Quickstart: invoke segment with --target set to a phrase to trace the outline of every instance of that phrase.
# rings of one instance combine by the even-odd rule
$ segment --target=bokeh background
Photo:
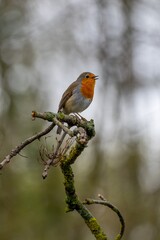
[[[3,160],[4,156],[24,139],[38,132],[49,124],[41,120],[31,121],[31,110],[57,112],[59,101],[63,92],[69,84],[77,78],[82,71],[90,71],[100,76],[97,82],[94,100],[91,106],[82,115],[88,119],[94,118],[96,130],[96,135],[85,151],[73,166],[75,174],[75,183],[79,197],[83,199],[87,197],[97,198],[97,193],[101,194],[120,209],[125,219],[126,225],[125,240],[160,240],[160,234],[160,4],[159,0],[67,0],[24,0],[0,0],[0,7],[0,159]],[[41,177],[43,165],[38,152],[42,145],[51,148],[51,143],[55,142],[56,136],[54,130],[48,138],[34,143],[20,153],[28,158],[17,156],[0,174],[0,240],[36,240],[52,239],[63,240],[91,240],[93,237],[79,215],[76,212],[65,214],[65,196],[63,184],[63,177],[58,167],[50,170],[48,178],[44,181]],[[89,207],[111,239],[119,232],[119,221],[112,211],[103,207]]]

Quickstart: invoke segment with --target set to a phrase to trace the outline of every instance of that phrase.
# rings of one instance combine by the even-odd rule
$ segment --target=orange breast
[[[92,78],[88,79],[90,78],[87,79],[83,79],[82,81],[81,92],[83,96],[89,99],[92,99],[94,94],[95,81],[96,80]]]

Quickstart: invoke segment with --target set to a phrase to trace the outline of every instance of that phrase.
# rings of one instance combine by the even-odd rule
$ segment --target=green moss
[[[116,240],[120,240],[122,236],[119,234],[118,234],[115,239]]]
[[[51,112],[44,112],[44,115],[47,120],[52,122],[53,120],[54,117],[55,119],[56,114],[55,114]]]
[[[98,223],[97,222],[96,218],[91,218],[89,221],[88,225],[91,230],[95,236],[97,240],[107,240],[107,238],[105,234],[103,233]]]
[[[62,162],[61,165],[64,165],[62,166],[73,164],[77,158],[81,153],[84,149],[85,147],[84,145],[77,143],[76,144],[76,145],[72,147],[68,156],[66,157],[67,156],[63,157],[64,158],[60,161]]]
[[[85,119],[78,119],[77,117],[73,116],[70,115],[69,117],[71,118],[67,119],[65,118],[69,124],[70,125],[72,126],[75,125],[78,127],[80,127],[84,128],[87,132],[87,134],[89,138],[90,139],[95,136],[95,131],[94,120],[92,119],[89,121],[88,121]]]
[[[90,139],[95,136],[96,132],[95,134],[95,128],[93,119],[92,119],[89,121],[85,122],[84,126],[85,130],[86,128],[87,134],[89,138]]]
[[[75,147],[73,147],[72,150],[72,152],[70,152],[69,157],[65,157],[67,158],[63,160],[61,164],[61,168],[64,175],[64,184],[67,198],[66,199],[67,208],[66,210],[67,212],[75,210],[77,210],[79,213],[83,218],[91,231],[96,238],[96,239],[101,240],[107,240],[107,238],[105,234],[103,233],[101,228],[99,224],[97,223],[96,218],[94,218],[86,208],[79,200],[76,194],[74,184],[74,175],[71,166],[70,167],[72,157],[73,157],[77,156],[77,152]],[[77,148],[79,148],[79,146],[77,143]],[[82,148],[78,149],[81,150],[81,149]]]
[[[66,115],[62,112],[59,112],[57,116],[59,120],[64,120],[65,116]]]

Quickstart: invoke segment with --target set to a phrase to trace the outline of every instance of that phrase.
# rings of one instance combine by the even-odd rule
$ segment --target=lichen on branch
[[[81,154],[87,146],[89,141],[95,136],[94,120],[87,121],[87,120],[83,118],[77,117],[77,115],[66,115],[62,112],[56,113],[48,112],[40,113],[32,110],[32,119],[34,120],[38,118],[51,122],[52,122],[46,129],[25,140],[20,144],[13,149],[4,159],[0,164],[0,169],[10,162],[13,157],[20,153],[20,151],[30,144],[34,141],[39,139],[47,134],[56,126],[62,128],[63,132],[58,141],[57,139],[57,144],[49,154],[48,152],[41,154],[42,160],[44,157],[44,169],[42,174],[43,180],[47,177],[49,169],[53,166],[59,165],[61,170],[64,177],[64,184],[66,196],[67,212],[75,210],[79,213],[96,239],[99,240],[107,240],[107,236],[102,229],[96,218],[92,215],[85,205],[88,204],[101,204],[111,208],[112,210],[116,212],[119,217],[120,221],[122,225],[120,234],[117,235],[116,239],[121,239],[123,235],[124,231],[124,221],[122,216],[119,210],[111,204],[104,199],[100,201],[89,199],[84,202],[80,201],[76,192],[74,182],[74,174],[71,166]]]

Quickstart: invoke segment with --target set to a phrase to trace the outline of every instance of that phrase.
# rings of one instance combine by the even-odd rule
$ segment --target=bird
[[[94,93],[95,83],[98,78],[98,76],[90,72],[84,72],[80,74],[81,75],[77,78],[78,79],[69,85],[69,86],[63,94],[60,101],[58,109],[58,112],[62,112],[69,115],[70,113],[74,113],[77,114],[82,112],[89,107],[93,99]],[[57,134],[60,134],[62,130],[62,128],[58,127],[57,132]]]

